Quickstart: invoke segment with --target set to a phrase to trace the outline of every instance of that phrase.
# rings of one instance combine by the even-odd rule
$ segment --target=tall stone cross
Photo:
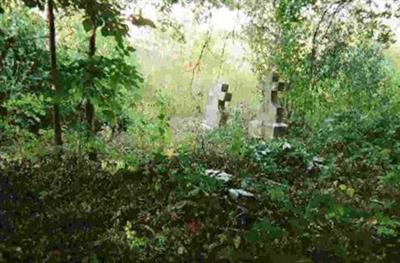
[[[284,109],[279,102],[278,94],[286,89],[287,86],[285,82],[280,81],[279,75],[276,73],[272,73],[272,77],[271,100],[271,104],[272,112],[275,117],[273,123],[266,125],[267,131],[266,129],[266,134],[272,134],[272,137],[280,137],[286,134],[288,129],[288,125],[283,122],[284,114]]]
[[[205,116],[202,125],[206,129],[210,130],[226,125],[229,115],[227,108],[227,104],[232,100],[232,93],[229,93],[229,84],[223,84],[221,85],[217,85],[211,88],[210,88],[208,96],[207,104],[205,112]]]
[[[282,136],[287,133],[288,125],[283,122],[284,114],[284,109],[279,102],[279,98],[278,96],[279,92],[284,91],[287,86],[285,82],[281,81],[278,74],[274,72],[266,77],[262,84],[263,100],[261,108],[259,115],[257,119],[250,122],[249,128],[249,132],[250,136],[263,139],[267,139],[274,138]]]

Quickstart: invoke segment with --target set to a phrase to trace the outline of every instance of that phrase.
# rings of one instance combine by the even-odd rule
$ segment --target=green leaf
[[[82,23],[83,26],[85,31],[88,32],[92,30],[93,29],[93,25],[92,21],[88,18],[87,18],[83,20]]]
[[[129,46],[125,49],[127,49],[127,51],[131,52],[135,52],[136,50],[134,47],[130,46]]]
[[[106,37],[109,36],[113,35],[113,33],[109,27],[105,26],[101,28],[101,34]]]

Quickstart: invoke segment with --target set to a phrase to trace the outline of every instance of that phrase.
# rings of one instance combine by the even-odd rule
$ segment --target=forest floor
[[[395,145],[396,132],[387,131],[385,140],[370,130],[362,136],[361,142],[354,138],[338,138],[336,129],[334,141],[331,137],[311,138],[316,144],[323,143],[317,147],[297,138],[276,140],[265,143],[254,141],[238,141],[234,131],[226,129],[164,153],[146,154],[136,167],[122,166],[118,169],[110,170],[101,155],[98,161],[88,161],[66,153],[61,161],[48,156],[34,161],[25,160],[6,164],[1,162],[2,174],[0,178],[0,261],[13,262],[309,262],[397,262],[400,257],[399,214],[400,196],[398,175],[389,172],[388,164],[398,157],[398,150]],[[226,182],[206,176],[206,169],[218,169],[233,176]],[[235,195],[233,189],[241,189],[255,196]]]

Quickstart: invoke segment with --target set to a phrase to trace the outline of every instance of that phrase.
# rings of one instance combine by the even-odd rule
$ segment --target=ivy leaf
[[[124,43],[122,34],[120,32],[116,32],[114,36],[115,39],[119,48],[123,49],[124,47]]]
[[[93,25],[92,21],[88,18],[87,18],[83,20],[82,23],[83,26],[85,31],[88,32],[92,30],[93,29]]]
[[[105,26],[101,28],[101,34],[106,37],[109,36],[113,35],[112,34],[112,32],[111,28],[107,27],[109,26]]]

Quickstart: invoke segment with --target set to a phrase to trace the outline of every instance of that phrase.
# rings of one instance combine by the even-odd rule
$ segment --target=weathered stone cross
[[[288,125],[283,122],[284,114],[284,108],[280,105],[278,97],[278,93],[285,90],[287,86],[285,82],[280,81],[279,75],[276,73],[272,73],[266,78],[262,88],[263,90],[263,100],[262,104],[261,111],[257,119],[250,122],[249,129],[249,133],[252,137],[264,139],[268,139],[282,136],[287,133]]]
[[[219,97],[220,95],[218,102],[218,109],[220,114],[220,118],[219,125],[221,127],[225,125],[226,125],[229,115],[226,105],[228,103],[232,100],[232,93],[229,93],[229,85],[227,84],[222,84],[221,87],[221,91]]]
[[[210,89],[207,104],[205,113],[205,117],[202,124],[203,127],[210,130],[220,126],[220,127],[226,124],[228,119],[229,114],[227,110],[227,105],[232,99],[232,93],[229,93],[229,84],[223,84],[215,86]]]
[[[272,111],[275,116],[275,120],[272,124],[266,125],[271,129],[269,133],[270,135],[271,133],[273,137],[279,137],[285,135],[287,131],[288,125],[284,123],[283,124],[284,113],[284,109],[279,102],[278,95],[279,92],[284,91],[286,87],[286,83],[282,82],[279,79],[279,75],[276,73],[273,73],[272,76],[271,102],[273,110],[274,111]]]

